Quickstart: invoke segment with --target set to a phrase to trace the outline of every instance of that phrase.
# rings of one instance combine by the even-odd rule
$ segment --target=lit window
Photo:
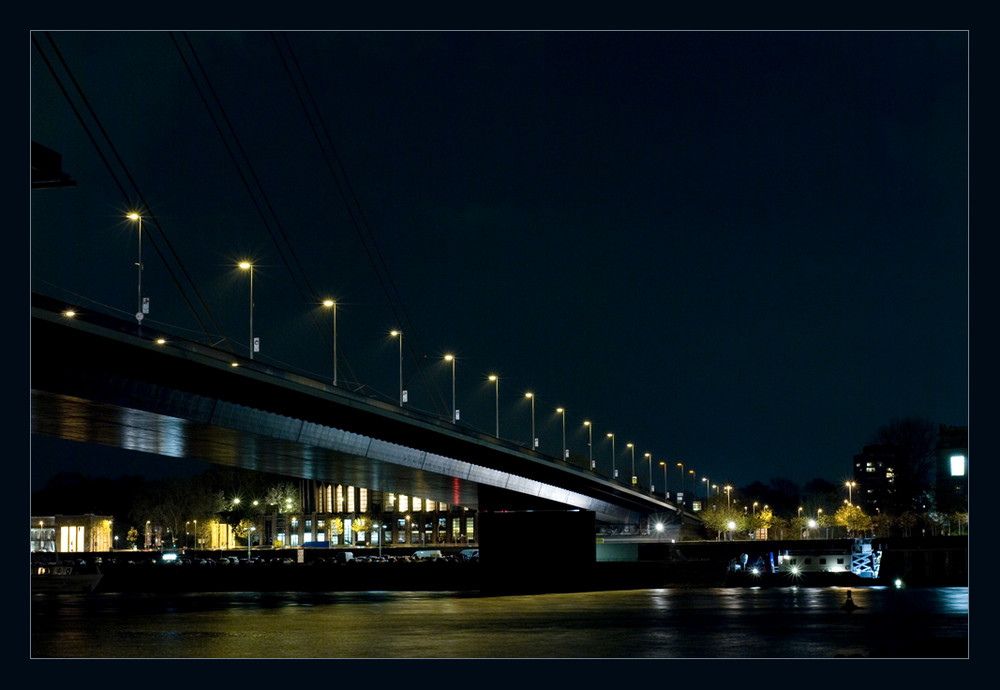
[[[422,499],[414,497],[412,500],[412,510],[416,512],[418,511],[422,511]]]
[[[409,500],[408,502],[409,497],[405,495],[399,495],[399,512],[405,512],[409,511]]]
[[[359,511],[363,513],[368,512],[368,490],[365,488],[360,488],[359,492],[360,494],[359,498],[360,504]]]
[[[343,489],[342,485],[337,485],[336,492],[336,507],[335,512],[340,513],[344,512],[344,502]]]
[[[355,513],[355,496],[354,487],[348,485],[347,490],[347,512],[351,513]]]
[[[965,455],[954,455],[950,457],[951,476],[965,476]]]

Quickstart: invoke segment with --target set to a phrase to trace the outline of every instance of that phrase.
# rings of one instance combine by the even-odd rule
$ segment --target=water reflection
[[[860,588],[852,591],[858,609],[844,613],[844,588],[777,588],[773,589],[669,589],[525,596],[484,597],[435,592],[283,593],[194,594],[170,596],[102,595],[34,597],[32,604],[32,657],[307,658],[825,658],[841,656],[965,656],[968,632],[968,588],[896,590],[887,588]]]

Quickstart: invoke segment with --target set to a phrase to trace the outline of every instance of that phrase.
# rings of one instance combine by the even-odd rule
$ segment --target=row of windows
[[[304,520],[305,531],[300,534],[298,530],[298,520],[293,520],[290,525],[291,529],[287,535],[283,530],[275,533],[275,541],[293,547],[313,541],[323,542],[328,540],[332,545],[347,544],[366,544],[377,545],[382,537],[379,530],[354,532],[352,528],[352,519],[343,519],[343,534],[329,534],[324,530],[325,520],[317,520],[317,530],[314,536],[312,529],[312,519]],[[451,536],[456,543],[462,536],[463,522],[465,531],[465,539],[470,542],[475,541],[475,526],[474,517],[466,518],[451,518]],[[397,543],[407,543],[406,531],[408,520],[398,518],[396,526]],[[410,525],[410,543],[421,542],[419,525],[415,522]],[[443,517],[438,519],[438,535],[447,534],[447,519]],[[427,536],[432,534],[431,523],[425,523],[424,531]],[[388,529],[389,525],[385,525],[385,539],[391,542],[392,536]]]
[[[339,485],[326,485],[319,493],[319,512],[336,513],[365,513],[370,511],[369,490],[365,488]],[[437,510],[447,511],[448,505],[434,501],[400,494],[387,493],[383,509],[387,512],[433,512]]]

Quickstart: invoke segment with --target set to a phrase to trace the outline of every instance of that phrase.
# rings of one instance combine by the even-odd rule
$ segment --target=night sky
[[[137,306],[137,231],[125,213],[143,207],[143,287],[151,326],[248,355],[249,281],[236,262],[254,262],[254,334],[261,339],[260,361],[331,381],[333,323],[319,301],[337,298],[338,382],[390,402],[398,398],[398,342],[388,331],[403,329],[404,383],[412,407],[449,417],[452,369],[442,355],[454,352],[460,424],[494,433],[494,388],[487,375],[499,374],[500,436],[529,444],[532,412],[524,392],[535,392],[535,425],[543,453],[560,455],[562,406],[569,450],[586,455],[589,419],[599,470],[610,469],[612,431],[619,469],[628,474],[633,443],[640,482],[647,484],[649,451],[659,491],[666,460],[672,491],[680,480],[677,461],[714,483],[849,478],[853,457],[890,419],[917,414],[941,424],[968,425],[969,106],[967,32],[159,32],[33,32],[31,51],[31,139],[58,152],[76,187],[31,192],[31,288],[80,308],[132,318]],[[33,438],[33,477],[64,468],[135,473],[112,462],[92,466],[93,449]]]

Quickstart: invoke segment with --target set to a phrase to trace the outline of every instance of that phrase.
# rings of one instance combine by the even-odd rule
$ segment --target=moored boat
[[[849,549],[837,550],[813,550],[805,547],[793,550],[763,551],[750,555],[745,553],[730,562],[727,572],[726,584],[730,586],[781,586],[804,585],[827,586],[852,586],[878,584],[881,552],[873,547],[871,538],[854,539]]]
[[[36,563],[31,565],[31,593],[89,593],[94,591],[103,576],[97,565],[88,566],[84,564],[66,563]]]

